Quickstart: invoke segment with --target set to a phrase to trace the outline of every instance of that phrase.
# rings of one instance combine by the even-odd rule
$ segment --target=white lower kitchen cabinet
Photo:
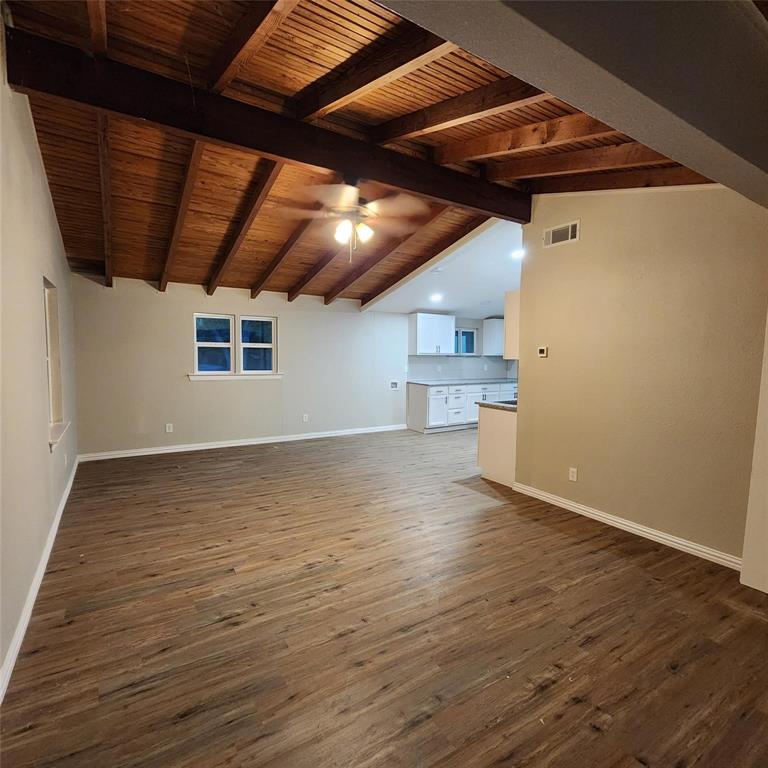
[[[478,420],[478,402],[493,402],[516,399],[517,395],[517,383],[513,381],[494,381],[484,382],[475,380],[470,383],[451,382],[445,383],[422,383],[409,382],[407,389],[407,425],[409,429],[421,432],[441,431],[476,427]]]

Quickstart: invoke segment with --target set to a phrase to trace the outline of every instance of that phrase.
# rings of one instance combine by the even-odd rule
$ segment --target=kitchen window
[[[230,315],[194,314],[195,344],[195,373],[233,374],[234,353],[233,332],[234,317]]]
[[[464,329],[458,328],[455,332],[454,353],[460,355],[477,355],[476,337],[477,333],[476,329]]]
[[[276,369],[276,319],[267,317],[240,316],[240,371],[245,374],[253,374],[274,373]]]

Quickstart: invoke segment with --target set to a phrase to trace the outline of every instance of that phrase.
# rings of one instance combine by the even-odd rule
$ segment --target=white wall
[[[373,312],[361,313],[356,302],[338,301],[327,308],[319,297],[304,296],[289,304],[283,294],[265,293],[251,301],[247,290],[221,288],[210,298],[200,286],[172,284],[164,294],[140,280],[117,279],[115,289],[107,289],[85,277],[75,275],[72,280],[75,305],[80,454],[259,438],[405,424],[405,369],[407,362],[407,316]],[[193,314],[197,312],[274,316],[278,318],[278,366],[285,376],[280,380],[190,381],[187,375],[193,371]],[[400,391],[389,390],[390,379],[400,381]],[[174,423],[174,433],[165,434],[165,423]]]
[[[528,253],[522,274],[517,479],[522,484],[737,557],[741,557],[752,461],[768,299],[768,211],[733,192],[718,187],[536,196],[532,222],[523,229]],[[541,239],[543,228],[581,219],[580,241],[544,250]],[[549,357],[541,360],[535,353],[538,345],[549,345]],[[578,482],[568,482],[568,467],[578,467]]]
[[[0,432],[0,498],[2,574],[2,609],[0,615],[0,646],[3,660],[0,694],[4,691],[39,581],[47,554],[46,544],[73,469],[77,451],[73,349],[73,323],[68,269],[26,97],[10,92],[4,74],[0,92],[0,276],[2,303],[0,315]],[[43,276],[58,287],[64,406],[64,418],[73,422],[52,454],[48,445],[49,428]]]

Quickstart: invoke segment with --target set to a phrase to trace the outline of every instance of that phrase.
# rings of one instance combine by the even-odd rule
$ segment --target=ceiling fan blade
[[[319,219],[328,218],[329,215],[327,211],[320,209],[311,209],[286,206],[281,206],[277,209],[279,214],[279,215],[285,218],[298,220],[303,219]]]
[[[304,188],[303,193],[308,199],[318,201],[328,208],[353,208],[358,205],[359,197],[359,191],[356,187],[345,184],[330,184],[328,185],[317,185]]]
[[[371,220],[370,225],[374,230],[394,237],[401,237],[416,231],[421,225],[419,222],[407,219],[389,218],[378,218]]]
[[[417,197],[403,193],[400,193],[395,195],[378,199],[367,204],[367,208],[374,216],[391,216],[412,217],[423,216],[429,213],[430,209],[429,205],[423,200]]]

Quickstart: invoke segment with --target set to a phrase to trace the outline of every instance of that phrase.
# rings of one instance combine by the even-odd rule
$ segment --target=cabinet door
[[[432,427],[447,425],[448,409],[447,396],[430,396],[428,406],[428,415],[427,426]]]
[[[483,355],[490,356],[502,356],[503,352],[503,345],[504,323],[504,319],[487,319],[483,321]]]
[[[434,315],[435,323],[436,343],[438,347],[440,355],[450,355],[454,354],[455,342],[455,317],[451,315]]]
[[[479,395],[471,395],[468,397],[467,408],[467,422],[477,422],[479,415],[479,407],[476,401],[482,397]]]

